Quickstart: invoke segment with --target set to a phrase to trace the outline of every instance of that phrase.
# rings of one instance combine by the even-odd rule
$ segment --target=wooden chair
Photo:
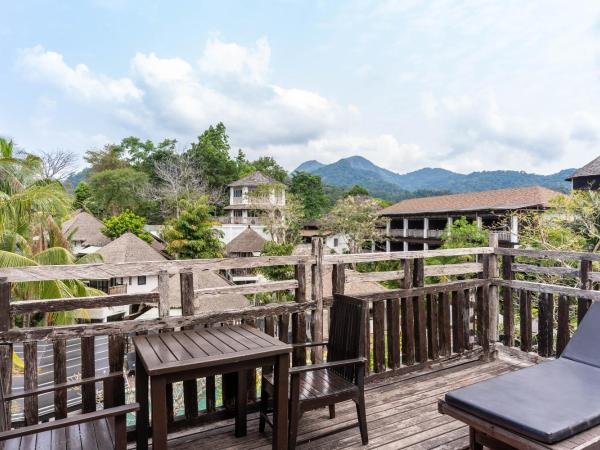
[[[299,421],[303,412],[328,406],[331,419],[335,416],[335,403],[351,400],[355,402],[362,442],[365,446],[368,442],[368,437],[364,393],[364,383],[365,363],[364,352],[365,326],[367,322],[368,303],[356,298],[335,294],[330,314],[329,342],[298,344],[294,347],[327,346],[327,362],[290,368],[290,398],[289,449],[295,448]],[[273,397],[273,374],[264,374],[262,380],[259,432],[264,432],[265,423],[271,423],[267,415],[269,397]],[[338,431],[350,428],[346,426]]]
[[[81,449],[108,449],[125,450],[127,446],[126,414],[140,410],[138,403],[111,407],[98,411],[74,415],[69,417],[0,432],[0,450],[38,449],[47,450]],[[10,413],[6,407],[6,401],[22,398],[40,393],[73,387],[89,382],[89,379],[70,382],[50,388],[40,388],[6,396],[3,384],[0,377],[0,430],[6,430],[10,421]]]

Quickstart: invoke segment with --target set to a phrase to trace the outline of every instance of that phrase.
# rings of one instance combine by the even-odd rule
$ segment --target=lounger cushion
[[[459,389],[446,394],[446,402],[492,423],[544,443],[555,443],[587,429],[600,423],[600,368],[561,358],[557,360],[543,363]]]
[[[560,357],[565,358],[591,365],[600,368],[600,302],[593,303]]]

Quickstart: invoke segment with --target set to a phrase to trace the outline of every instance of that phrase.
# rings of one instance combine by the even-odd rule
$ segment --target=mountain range
[[[320,176],[326,185],[341,187],[350,187],[354,185],[359,185],[367,189],[373,195],[387,200],[396,201],[406,198],[440,194],[491,190],[496,189],[537,185],[565,192],[569,190],[569,183],[564,180],[576,169],[566,169],[551,175],[542,175],[520,171],[503,170],[474,172],[467,174],[463,174],[439,168],[425,168],[403,174],[398,173],[379,167],[364,157],[358,156],[351,156],[330,164],[324,164],[314,160],[306,161],[296,168],[294,172],[304,171]]]

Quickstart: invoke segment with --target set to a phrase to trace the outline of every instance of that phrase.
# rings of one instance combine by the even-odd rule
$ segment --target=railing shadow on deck
[[[185,327],[210,327],[233,323],[246,323],[289,343],[320,342],[333,293],[344,293],[348,282],[399,281],[399,289],[355,295],[371,305],[365,352],[369,359],[366,381],[423,371],[492,355],[495,341],[546,357],[559,355],[570,337],[570,330],[583,316],[592,300],[600,300],[600,292],[592,290],[593,283],[600,280],[600,274],[592,272],[592,261],[600,261],[600,255],[570,252],[548,252],[497,248],[497,237],[492,237],[490,247],[445,250],[337,255],[323,255],[322,239],[314,239],[312,254],[308,256],[265,257],[13,268],[0,270],[0,311],[9,313],[0,314],[0,376],[5,387],[5,410],[11,412],[4,427],[34,424],[41,420],[65,417],[70,410],[94,411],[98,406],[98,397],[124,398],[126,378],[122,377],[131,336],[141,333],[162,332]],[[64,279],[90,280],[143,275],[158,275],[158,292],[47,300],[10,301],[11,283]],[[199,381],[199,390],[183,389],[180,400],[177,389],[170,402],[171,430],[225,417],[233,401],[234,386],[228,377],[209,377]],[[158,309],[158,318],[154,319],[45,327],[19,328],[14,326],[14,319],[22,315],[105,307],[119,305],[150,305]],[[294,279],[246,285],[194,289],[194,272],[204,270],[219,271],[270,266],[294,266]],[[194,303],[203,299],[232,293],[246,295],[276,291],[293,292],[294,301],[206,313],[195,313]],[[169,277],[180,277],[182,316],[169,316]],[[381,272],[359,272],[347,269],[358,264],[397,260],[396,270]],[[38,365],[41,345],[53,348],[45,363],[52,368],[52,380],[41,383]],[[305,364],[307,360],[318,361],[323,357],[317,350],[295,349],[293,356],[294,365]],[[470,256],[471,261],[427,266],[427,258],[461,257]],[[40,416],[39,398],[58,387],[51,408]],[[251,404],[257,404],[257,373],[250,374],[248,399]],[[98,365],[99,340],[106,340],[107,366],[103,371]],[[13,371],[13,351],[18,347],[24,359],[23,374]],[[324,276],[326,266],[331,266],[332,292],[324,293]],[[12,389],[26,392],[25,400],[21,404],[11,400]],[[79,362],[76,374],[70,374],[65,366],[74,359]],[[70,346],[80,351],[76,359],[68,354]],[[552,283],[531,278],[552,277]]]

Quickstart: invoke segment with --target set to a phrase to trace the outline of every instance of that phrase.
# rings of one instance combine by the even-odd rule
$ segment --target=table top
[[[207,367],[246,361],[257,358],[274,356],[291,352],[292,347],[287,344],[252,327],[242,325],[240,326],[229,326],[153,334],[139,335],[133,338],[134,343],[138,357],[149,375],[157,375]]]

